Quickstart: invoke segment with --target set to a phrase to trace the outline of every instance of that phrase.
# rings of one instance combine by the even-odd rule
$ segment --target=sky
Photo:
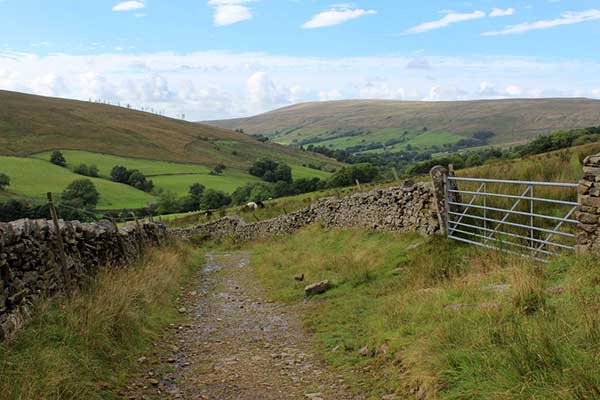
[[[488,0],[456,1],[362,0],[350,3],[309,0],[0,0],[0,89],[74,99],[98,101],[160,111],[166,115],[194,121],[249,116],[299,102],[347,99],[388,99],[418,101],[440,101],[505,98],[580,97],[600,98],[600,0]]]

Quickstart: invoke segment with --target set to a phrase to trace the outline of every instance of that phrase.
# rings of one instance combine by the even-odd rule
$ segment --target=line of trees
[[[130,170],[123,166],[115,166],[111,171],[111,178],[113,182],[121,183],[129,185],[139,190],[146,192],[151,192],[154,187],[153,180],[148,180],[146,176],[138,170],[134,169]]]

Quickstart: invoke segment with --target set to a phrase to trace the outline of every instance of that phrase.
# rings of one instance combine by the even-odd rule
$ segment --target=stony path
[[[214,255],[208,254],[206,267],[198,277],[196,286],[182,298],[180,312],[189,314],[190,322],[182,326],[173,326],[163,343],[157,343],[157,354],[140,359],[140,375],[122,394],[125,399],[190,399],[241,400],[310,399],[359,400],[363,398],[350,395],[339,372],[323,365],[314,352],[314,345],[289,307],[264,301],[249,265],[249,257],[244,254]]]

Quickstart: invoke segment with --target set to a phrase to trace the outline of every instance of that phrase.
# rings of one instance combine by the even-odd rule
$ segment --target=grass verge
[[[48,302],[41,305],[35,313],[36,317],[22,330],[12,342],[0,344],[0,391],[2,399],[118,399],[117,390],[127,382],[128,374],[134,369],[137,357],[149,348],[165,326],[179,319],[174,304],[180,287],[198,265],[190,248],[180,244],[175,244],[158,249],[150,250],[144,262],[130,268],[103,272],[84,289],[71,297]]]
[[[303,285],[328,278],[335,288],[317,298],[312,299],[303,318],[307,328],[319,337],[324,358],[334,365],[351,367],[367,380],[360,390],[376,399],[393,392],[404,398],[431,399],[582,399],[600,398],[600,289],[600,265],[597,260],[568,258],[557,259],[548,265],[540,265],[440,239],[427,240],[416,236],[353,230],[324,231],[317,227],[310,227],[291,237],[252,246],[257,274],[275,300],[290,303],[304,303]],[[294,275],[304,273],[307,282],[295,282]]]

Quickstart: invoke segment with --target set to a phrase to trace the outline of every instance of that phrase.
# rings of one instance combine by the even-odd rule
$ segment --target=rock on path
[[[189,323],[182,326],[172,326],[163,343],[157,343],[156,355],[141,359],[139,376],[122,393],[125,399],[175,399],[254,400],[313,399],[358,400],[364,398],[350,393],[340,372],[324,365],[315,353],[315,344],[312,338],[304,332],[298,320],[289,307],[265,301],[261,296],[260,288],[250,268],[248,255],[242,254],[230,254],[218,255],[208,254],[206,268],[198,276],[197,286],[183,296],[178,310],[189,315]]]

